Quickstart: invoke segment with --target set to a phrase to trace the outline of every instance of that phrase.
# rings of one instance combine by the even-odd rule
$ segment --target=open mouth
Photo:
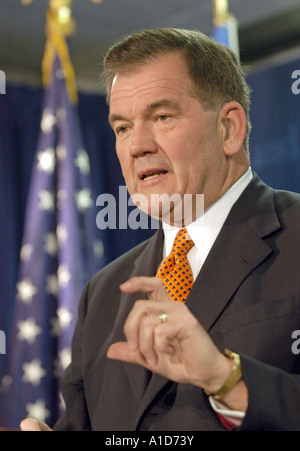
[[[156,170],[154,171],[143,173],[140,175],[140,179],[144,181],[152,180],[152,179],[160,177],[160,176],[165,174],[169,171],[163,170]]]

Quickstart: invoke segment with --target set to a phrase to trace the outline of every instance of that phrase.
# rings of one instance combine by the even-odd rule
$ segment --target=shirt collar
[[[231,209],[242,193],[251,181],[253,176],[251,169],[250,167],[245,174],[197,219],[186,228],[196,247],[203,255],[208,253],[213,243],[221,229]],[[164,258],[170,254],[176,234],[180,229],[164,223],[162,225],[164,233]]]

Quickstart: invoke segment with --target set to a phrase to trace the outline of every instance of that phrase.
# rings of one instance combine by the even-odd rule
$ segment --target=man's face
[[[116,150],[128,190],[131,195],[138,195],[139,199],[144,196],[147,201],[139,207],[155,217],[161,215],[161,204],[153,203],[154,194],[171,196],[177,193],[182,199],[185,194],[204,194],[205,208],[221,196],[226,174],[226,159],[222,148],[219,123],[219,112],[205,111],[192,89],[192,83],[185,67],[178,54],[167,54],[132,72],[117,75],[114,80],[111,91],[109,120],[116,136]]]

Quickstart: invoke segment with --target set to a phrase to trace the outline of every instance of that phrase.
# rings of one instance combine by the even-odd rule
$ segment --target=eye
[[[127,132],[128,128],[127,126],[123,125],[116,128],[116,132],[117,136],[119,134],[123,134]]]
[[[162,122],[166,121],[170,116],[166,114],[161,114],[157,116],[157,120],[161,121]]]

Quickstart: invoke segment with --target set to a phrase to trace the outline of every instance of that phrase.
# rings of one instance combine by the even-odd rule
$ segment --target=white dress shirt
[[[230,211],[233,206],[252,179],[253,175],[250,167],[247,172],[226,192],[197,219],[186,228],[194,244],[187,256],[190,263],[193,274],[195,280],[201,269]],[[163,259],[170,254],[176,234],[181,229],[163,223],[164,236]]]
[[[196,220],[186,227],[189,234],[194,243],[194,245],[187,255],[192,271],[195,280],[199,273],[220,231],[223,226],[230,211],[233,206],[252,179],[253,175],[250,167],[243,176]],[[244,412],[238,412],[230,410],[219,401],[218,402],[212,397],[210,397],[210,403],[215,411],[238,426],[241,422],[244,416]],[[163,259],[170,254],[174,240],[179,228],[163,224],[164,236]]]

